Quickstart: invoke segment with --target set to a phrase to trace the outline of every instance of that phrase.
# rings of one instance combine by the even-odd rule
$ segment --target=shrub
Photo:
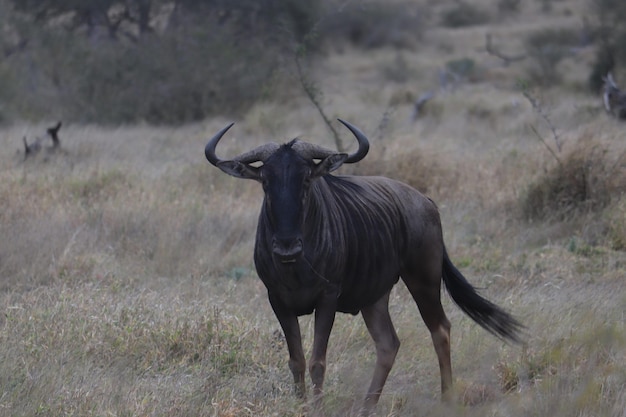
[[[293,82],[293,78],[280,76],[291,70],[283,64],[290,61],[298,44],[314,48],[316,44],[344,37],[356,45],[369,48],[387,45],[410,47],[420,35],[421,27],[417,8],[408,3],[391,6],[378,3],[348,4],[334,0],[303,2],[292,0],[234,0],[226,8],[222,2],[204,2],[181,0],[162,26],[138,30],[133,20],[126,21],[111,34],[111,25],[78,23],[76,27],[64,27],[57,9],[39,17],[36,4],[14,3],[21,8],[19,14],[9,7],[0,8],[6,15],[0,16],[0,23],[11,36],[0,39],[0,49],[25,44],[0,64],[0,116],[36,120],[53,118],[79,122],[117,124],[143,121],[155,124],[178,124],[227,113],[243,113],[258,100],[270,97],[282,83]],[[65,2],[66,7],[79,7]]]
[[[387,158],[373,155],[367,158],[356,165],[345,166],[344,172],[359,175],[386,176],[403,182],[431,196],[440,197],[444,194],[454,192],[458,184],[457,174],[438,158],[431,155],[425,155],[420,151],[415,149],[401,152]]]
[[[392,46],[398,48],[413,48],[422,35],[423,28],[421,11],[418,6],[411,2],[388,3],[380,2],[348,2],[344,5],[339,2],[331,1],[320,21],[318,36],[323,43],[335,42],[339,39],[345,39],[353,45],[364,48],[378,48],[386,46]]]
[[[446,62],[446,70],[453,73],[459,77],[464,79],[469,77],[475,74],[476,70],[476,64],[474,60],[470,58],[465,57],[459,59],[451,60]]]
[[[522,196],[521,206],[524,217],[530,220],[538,219],[565,220],[582,213],[600,211],[608,206],[614,196],[618,196],[626,190],[626,170],[621,163],[624,155],[620,155],[617,161],[607,145],[593,141],[583,141],[561,159],[561,163],[556,165],[532,183]]]
[[[469,3],[462,1],[460,1],[452,7],[443,12],[441,16],[441,23],[444,27],[453,28],[457,28],[478,25],[484,24],[489,22],[490,18],[487,12],[484,11]]]
[[[106,39],[93,40],[53,30],[42,31],[31,41],[28,51],[13,58],[9,71],[16,84],[12,91],[0,91],[0,101],[14,103],[15,111],[24,118],[50,118],[51,107],[56,112],[55,117],[88,122],[119,124],[142,121],[158,124],[175,124],[198,120],[220,113],[243,111],[270,91],[275,80],[274,72],[278,66],[278,48],[264,44],[261,39],[241,41],[233,34],[234,28],[216,26],[205,22],[204,26],[192,23],[160,35],[144,36],[136,42],[119,42]],[[20,97],[17,101],[8,101],[10,94]]]
[[[400,53],[398,53],[393,61],[394,62],[385,62],[383,67],[382,72],[386,80],[387,80],[399,83],[404,83],[411,79],[415,74],[415,68],[412,67],[406,59],[405,56]]]
[[[291,41],[302,42],[313,30],[320,18],[324,0],[301,1],[297,0],[221,0],[217,1],[197,0],[177,0],[177,13],[181,12],[187,19],[189,15],[197,16],[202,20],[206,21],[207,17],[216,21],[218,27],[226,24],[234,27],[241,38],[250,39],[261,37],[268,39],[273,43],[283,43],[287,40]]]
[[[497,7],[498,7],[498,11],[502,14],[510,14],[517,13],[519,12],[521,0],[498,0]]]
[[[536,82],[542,85],[551,85],[559,82],[558,65],[561,60],[570,55],[572,47],[576,46],[579,38],[575,31],[568,29],[544,29],[535,32],[528,36],[525,42],[527,53],[532,60],[534,66],[530,71],[530,77]]]

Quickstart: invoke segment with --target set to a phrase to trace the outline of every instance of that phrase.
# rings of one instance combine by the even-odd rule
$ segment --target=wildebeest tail
[[[516,343],[522,343],[520,335],[523,325],[513,317],[498,306],[481,296],[452,263],[444,246],[443,269],[443,280],[450,295],[453,300],[468,316],[485,329],[498,337],[510,340]]]

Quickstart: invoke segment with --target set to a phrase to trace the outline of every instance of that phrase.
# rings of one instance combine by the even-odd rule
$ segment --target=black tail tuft
[[[457,268],[452,263],[444,247],[443,270],[443,280],[448,291],[454,302],[471,318],[477,323],[491,333],[501,338],[517,343],[523,343],[520,334],[524,326],[512,316],[493,303],[479,295],[475,288],[468,282]]]

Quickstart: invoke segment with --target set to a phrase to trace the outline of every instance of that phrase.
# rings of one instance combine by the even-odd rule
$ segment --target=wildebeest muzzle
[[[303,243],[301,237],[291,237],[285,238],[274,237],[272,244],[272,251],[275,257],[282,263],[291,263],[296,262],[297,258],[302,254],[303,248]]]

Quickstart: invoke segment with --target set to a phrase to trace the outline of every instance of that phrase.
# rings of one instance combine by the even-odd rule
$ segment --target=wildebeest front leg
[[[289,367],[293,375],[296,395],[300,398],[306,398],[306,393],[305,375],[306,369],[306,361],[302,345],[300,328],[297,316],[286,308],[281,301],[269,295],[270,303],[283,330],[289,353]]]
[[[388,311],[389,292],[374,304],[365,308],[361,312],[369,332],[375,342],[377,358],[374,373],[363,407],[363,414],[368,415],[377,403],[382,392],[384,385],[395,360],[400,344]]]
[[[314,336],[313,349],[309,369],[310,374],[313,385],[314,398],[316,402],[320,402],[323,387],[326,365],[326,355],[330,333],[334,323],[337,305],[337,298],[335,294],[331,294],[325,296],[321,302],[316,307],[315,313]]]

